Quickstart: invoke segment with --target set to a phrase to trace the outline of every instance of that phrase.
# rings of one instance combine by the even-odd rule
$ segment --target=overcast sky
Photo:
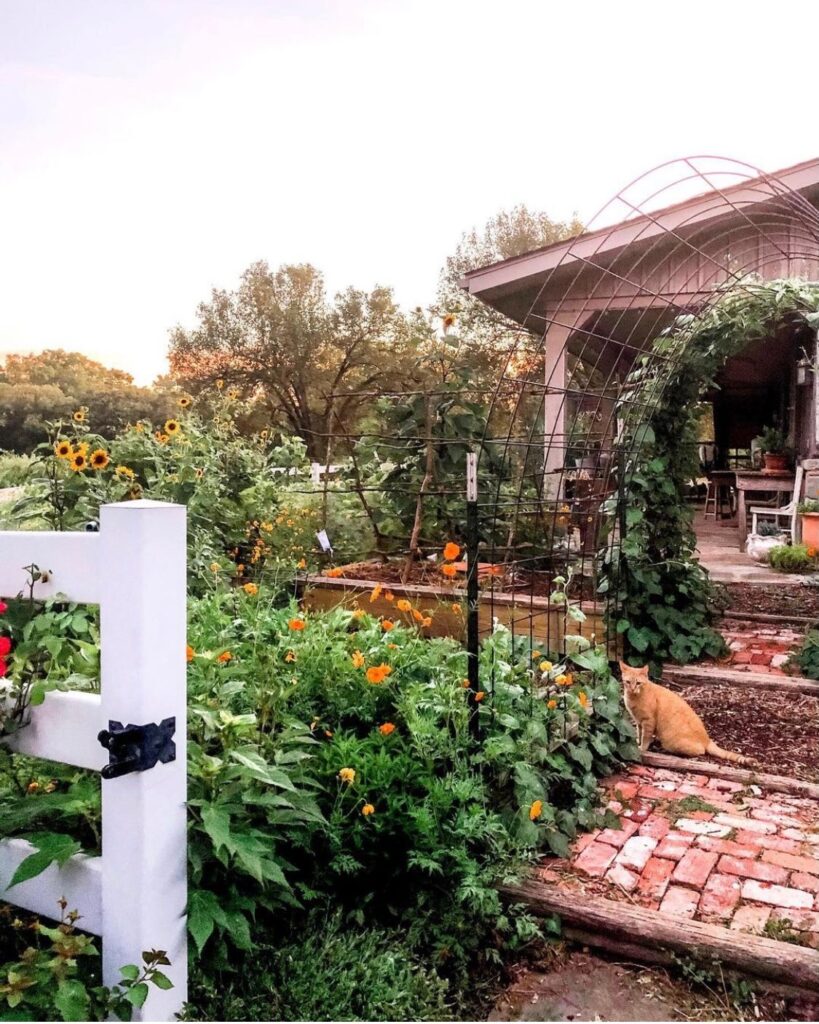
[[[476,0],[0,0],[0,353],[56,346],[77,349],[146,381],[164,370],[168,328],[192,321],[196,305],[215,286],[232,286],[250,261],[310,261],[324,271],[330,288],[392,284],[401,302],[411,306],[431,302],[439,269],[463,231],[518,201],[562,219],[576,210],[585,221],[627,181],[658,162],[689,154],[716,152],[772,171],[819,154],[819,139],[812,110],[818,76],[811,50],[819,21],[814,0],[764,3],[688,0],[684,3]]]

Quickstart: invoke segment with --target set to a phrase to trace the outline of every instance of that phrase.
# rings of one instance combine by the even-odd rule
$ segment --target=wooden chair
[[[757,534],[757,520],[761,517],[772,517],[778,526],[781,519],[790,520],[789,524],[782,527],[782,532],[790,534],[791,542],[795,543],[797,539],[797,510],[801,497],[801,491],[804,472],[801,463],[796,469],[792,499],[786,506],[778,507],[752,506],[749,510],[752,516],[752,533]]]

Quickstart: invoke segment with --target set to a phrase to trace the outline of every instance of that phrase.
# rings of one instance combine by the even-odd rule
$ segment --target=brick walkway
[[[536,870],[540,878],[567,890],[578,889],[611,898],[624,899],[659,912],[724,925],[733,929],[782,938],[785,931],[795,933],[801,943],[819,948],[819,801],[772,792],[706,776],[635,766],[603,783],[610,797],[609,807],[621,817],[621,827],[580,835],[569,860],[545,858]]]
[[[729,648],[729,656],[719,661],[720,665],[741,671],[768,672],[783,674],[788,671],[785,666],[790,656],[801,644],[805,634],[791,629],[755,623],[745,624],[726,619],[720,630]]]

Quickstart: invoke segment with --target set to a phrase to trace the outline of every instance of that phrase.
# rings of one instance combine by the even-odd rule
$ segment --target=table
[[[782,495],[792,496],[795,485],[795,476],[792,471],[786,471],[774,473],[752,470],[736,469],[735,474],[735,485],[738,496],[738,511],[739,545],[740,551],[744,550],[747,530],[746,492],[776,492],[780,505],[788,503],[781,500]]]

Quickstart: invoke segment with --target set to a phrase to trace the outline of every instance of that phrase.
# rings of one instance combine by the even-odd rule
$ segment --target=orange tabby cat
[[[620,662],[625,706],[636,727],[641,751],[646,752],[655,737],[666,752],[685,756],[710,755],[739,763],[747,763],[748,759],[736,753],[722,749],[710,738],[703,722],[685,700],[677,694],[650,681],[648,677],[648,666],[637,669]]]

